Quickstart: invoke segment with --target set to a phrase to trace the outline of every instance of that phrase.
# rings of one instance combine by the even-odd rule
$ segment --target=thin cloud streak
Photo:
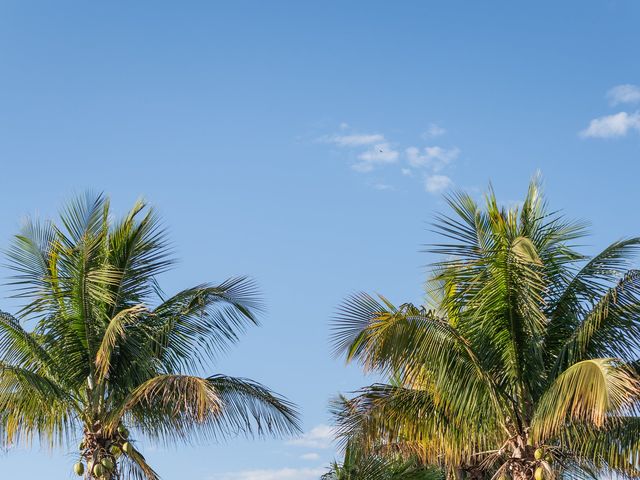
[[[385,141],[384,135],[378,134],[350,134],[348,135],[334,135],[326,137],[321,137],[320,140],[326,143],[332,143],[342,147],[355,147],[369,145],[376,143],[380,143]]]

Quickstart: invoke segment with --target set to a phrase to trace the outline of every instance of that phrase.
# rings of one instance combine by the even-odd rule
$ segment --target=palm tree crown
[[[154,441],[171,442],[215,438],[230,434],[288,434],[298,430],[297,415],[291,404],[254,381],[222,375],[199,376],[217,355],[238,340],[238,334],[254,323],[261,306],[254,284],[246,278],[231,278],[218,285],[202,284],[165,298],[157,282],[157,276],[172,266],[165,233],[155,212],[140,201],[121,220],[113,222],[107,197],[89,194],[74,199],[62,213],[59,224],[30,221],[16,237],[8,253],[16,294],[25,304],[16,315],[0,314],[0,427],[6,444],[37,438],[56,447],[82,437],[76,473],[87,478],[111,478],[158,479],[129,436],[129,430]],[[32,323],[34,328],[23,327],[25,321]]]
[[[403,304],[397,308],[384,298],[362,294],[354,295],[343,304],[335,326],[335,348],[368,368],[393,376],[393,384],[376,384],[362,390],[351,402],[350,410],[357,413],[345,415],[341,423],[342,433],[364,435],[372,445],[405,450],[430,463],[444,466],[455,477],[535,479],[597,474],[605,470],[632,477],[640,473],[640,422],[637,417],[639,388],[637,364],[640,347],[640,275],[629,263],[640,247],[639,237],[615,242],[591,259],[579,254],[572,245],[585,234],[584,225],[549,212],[536,179],[532,182],[522,206],[501,209],[492,190],[487,196],[484,210],[468,195],[460,193],[446,199],[455,215],[439,217],[435,227],[444,240],[430,250],[442,256],[428,282],[428,305]]]

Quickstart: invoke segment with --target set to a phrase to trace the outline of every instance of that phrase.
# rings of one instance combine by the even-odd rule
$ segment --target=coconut
[[[545,473],[544,468],[540,467],[537,467],[535,471],[534,476],[535,480],[544,480],[545,476]]]
[[[534,455],[535,459],[538,460],[542,459],[544,455],[544,452],[542,448],[539,448],[535,450]]]
[[[124,438],[128,438],[129,434],[129,432],[127,428],[123,425],[120,425],[118,428],[118,433]]]
[[[121,454],[121,450],[119,446],[114,444],[115,445],[111,445],[109,449],[109,452],[116,457],[117,457]]]
[[[129,454],[133,452],[133,447],[129,442],[125,442],[122,446],[122,451],[126,453],[127,454]]]
[[[545,462],[549,463],[550,465],[553,461],[553,456],[549,453],[547,453],[544,457]]]
[[[114,464],[113,460],[109,457],[104,457],[101,461],[102,466],[108,471],[109,471],[113,470],[114,466]]]
[[[81,462],[79,462],[74,465],[74,471],[78,476],[82,476],[84,473],[84,464]]]
[[[93,468],[93,472],[94,476],[98,477],[102,477],[106,472],[105,473],[105,469],[102,464],[98,463]]]

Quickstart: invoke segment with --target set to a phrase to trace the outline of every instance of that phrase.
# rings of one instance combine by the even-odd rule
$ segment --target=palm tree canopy
[[[229,435],[287,435],[298,430],[297,413],[291,403],[254,381],[222,375],[201,376],[219,355],[236,342],[245,328],[256,325],[261,303],[255,284],[246,277],[231,278],[219,284],[202,284],[165,297],[156,278],[173,265],[166,233],[155,211],[139,201],[121,220],[112,219],[108,197],[90,194],[75,198],[61,214],[59,223],[28,221],[7,252],[16,296],[25,303],[16,316],[0,313],[0,413],[3,442],[30,441],[33,437],[57,447],[83,436],[81,451],[89,466],[127,444],[124,455],[113,457],[132,478],[153,479],[158,477],[128,439],[128,427],[141,436],[160,442],[207,440]]]
[[[399,380],[393,384],[367,386],[352,401],[351,410],[359,413],[343,417],[342,433],[365,430],[372,445],[381,440],[420,454],[428,462],[470,472],[532,479],[535,468],[550,477],[611,470],[631,477],[640,474],[640,423],[637,419],[639,387],[637,369],[640,346],[640,273],[633,269],[633,260],[640,247],[640,237],[616,241],[592,259],[577,252],[575,245],[585,234],[585,226],[549,210],[535,178],[521,206],[501,208],[490,189],[483,209],[468,194],[456,193],[446,199],[454,215],[438,217],[435,228],[443,240],[429,249],[441,257],[427,283],[427,305],[404,304],[397,307],[383,297],[357,294],[344,301],[334,326],[334,342],[337,352],[369,369],[380,371]],[[535,459],[536,448],[548,456]]]

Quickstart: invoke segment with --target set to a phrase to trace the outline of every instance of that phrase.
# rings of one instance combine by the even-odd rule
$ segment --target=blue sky
[[[148,446],[148,456],[166,480],[312,480],[335,455],[328,436],[327,402],[332,395],[353,390],[368,380],[330,355],[329,320],[342,298],[356,290],[382,292],[394,301],[419,301],[429,255],[421,253],[423,245],[435,240],[427,225],[444,206],[440,194],[454,187],[479,195],[491,181],[503,203],[520,200],[529,178],[540,169],[552,204],[570,216],[590,219],[593,235],[584,249],[590,253],[617,238],[638,233],[637,193],[640,170],[640,64],[638,60],[640,4],[634,1],[443,2],[427,1],[123,2],[27,2],[6,0],[0,3],[0,158],[3,180],[0,192],[0,246],[4,248],[26,215],[52,216],[68,197],[89,188],[107,192],[120,213],[141,195],[157,207],[168,224],[180,263],[161,279],[167,292],[241,273],[255,277],[269,305],[261,328],[253,330],[210,371],[253,377],[287,396],[301,407],[306,435],[294,441],[229,441],[224,444],[167,449]],[[0,468],[9,478],[71,477],[72,451],[48,453],[37,448],[0,455]],[[2,310],[14,309],[13,299],[3,299]]]

